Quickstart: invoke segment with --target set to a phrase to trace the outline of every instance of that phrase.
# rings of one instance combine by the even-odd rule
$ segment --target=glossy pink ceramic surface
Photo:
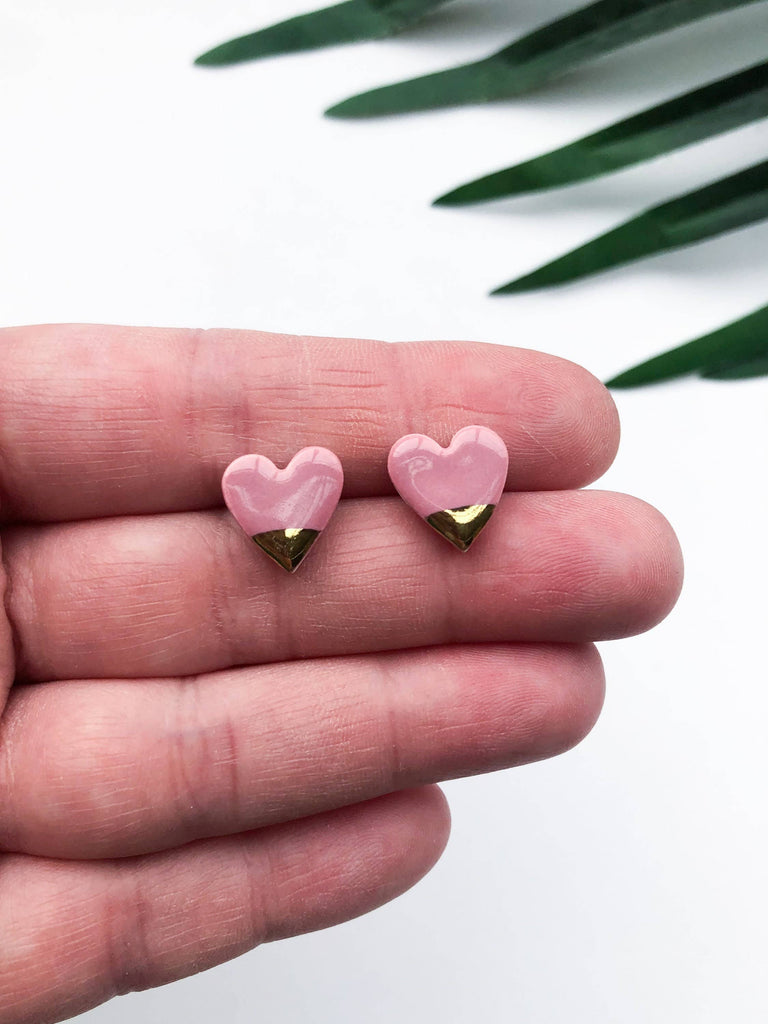
[[[326,448],[308,447],[298,452],[285,469],[279,469],[265,456],[253,454],[245,455],[233,461],[225,471],[222,480],[222,491],[227,507],[245,532],[251,537],[272,530],[299,529],[323,530],[337,506],[343,485],[343,470],[338,457]]]
[[[400,495],[424,519],[435,512],[473,505],[497,504],[503,492],[508,466],[508,453],[503,441],[494,431],[482,426],[469,426],[457,432],[448,448],[443,448],[428,436],[417,434],[407,435],[395,443],[390,452],[388,463],[389,474]]]

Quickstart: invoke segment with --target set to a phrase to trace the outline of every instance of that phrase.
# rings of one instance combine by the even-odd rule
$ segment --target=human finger
[[[395,794],[364,804],[241,835],[195,843],[167,853],[114,861],[74,862],[9,854],[0,863],[0,1004],[3,1024],[37,1024],[68,1019],[119,994],[158,986],[195,973],[232,958],[261,943],[323,928],[367,912],[403,893],[430,869],[443,850],[449,830],[448,810],[439,790],[428,788]]]
[[[591,645],[532,645],[455,647],[247,668],[189,679],[68,682],[13,688],[2,723],[0,773],[0,849],[31,854],[73,858],[127,856],[178,846],[199,838],[235,833],[373,798],[388,792],[518,765],[558,754],[578,743],[594,724],[602,705],[604,682],[599,656]]]
[[[666,520],[653,507],[625,495],[590,490],[505,495],[482,536],[467,554],[458,553],[397,499],[370,499],[344,502],[298,574],[288,575],[264,556],[225,512],[184,513],[7,530],[4,553],[10,584],[7,606],[15,631],[18,679],[27,680],[192,674],[237,665],[459,642],[540,640],[581,641],[613,638],[643,631],[664,617],[678,596],[682,573],[679,546]]]
[[[590,373],[573,363],[537,352],[495,345],[453,342],[387,344],[373,341],[303,338],[243,331],[200,331],[66,325],[4,329],[0,334],[3,358],[0,397],[0,510],[5,520],[60,521],[87,517],[200,509],[221,504],[220,476],[229,461],[247,452],[261,452],[283,466],[302,446],[320,445],[334,449],[344,464],[347,497],[393,494],[386,470],[387,452],[399,435],[424,431],[446,445],[456,429],[478,421],[498,431],[510,451],[509,489],[559,489],[580,486],[599,478],[613,459],[618,441],[618,420],[610,394]]]

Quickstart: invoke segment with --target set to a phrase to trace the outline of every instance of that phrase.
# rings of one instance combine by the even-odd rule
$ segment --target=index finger
[[[568,489],[593,482],[610,466],[618,444],[618,423],[613,401],[597,379],[574,363],[530,350],[469,342],[385,342],[298,337],[243,331],[136,328],[89,325],[48,325],[0,329],[3,374],[0,383],[0,512],[4,520],[54,521],[112,515],[202,509],[221,504],[220,478],[229,461],[247,452],[261,452],[282,466],[304,445],[321,445],[335,451],[345,467],[345,496],[360,497],[394,493],[385,468],[388,449],[404,433],[427,433],[445,446],[455,431],[472,422],[487,425],[502,435],[510,454],[508,490]]]

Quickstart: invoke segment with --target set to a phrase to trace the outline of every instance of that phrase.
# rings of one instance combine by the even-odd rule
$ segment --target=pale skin
[[[523,349],[441,341],[396,345],[239,332],[48,326],[0,330],[0,515],[6,611],[0,627],[0,1023],[25,1024],[60,1021],[125,991],[161,985],[233,957],[262,942],[325,927],[367,912],[405,891],[432,867],[447,841],[450,816],[437,782],[548,758],[572,747],[589,732],[601,709],[605,679],[593,642],[636,634],[662,620],[677,599],[683,573],[678,543],[663,515],[635,497],[581,488],[599,478],[616,454],[619,425],[610,395],[588,372],[567,361]],[[404,433],[426,432],[445,446],[457,428],[484,423],[502,435],[511,455],[507,490],[484,534],[466,555],[455,551],[397,498],[385,472],[388,447]],[[221,472],[237,455],[260,451],[281,466],[304,445],[327,446],[339,455],[345,470],[344,497],[327,529],[295,577],[268,562],[221,506]]]

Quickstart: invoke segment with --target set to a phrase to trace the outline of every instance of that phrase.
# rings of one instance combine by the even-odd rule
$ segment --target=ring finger
[[[174,847],[199,838],[226,835],[297,818],[431,782],[505,768],[560,753],[582,739],[596,720],[603,698],[603,675],[599,657],[591,645],[529,645],[436,648],[383,655],[325,659],[241,669],[188,679],[88,681],[14,687],[0,729],[0,849],[68,859],[125,856]]]

